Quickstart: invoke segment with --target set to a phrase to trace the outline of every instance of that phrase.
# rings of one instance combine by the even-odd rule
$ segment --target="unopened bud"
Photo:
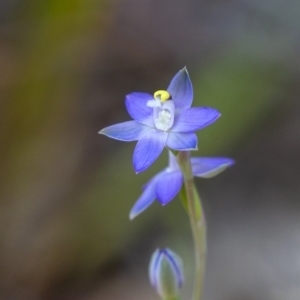
[[[184,281],[183,268],[183,264],[181,258],[167,247],[166,249],[157,249],[152,255],[149,267],[149,275],[151,284],[156,290],[159,295],[164,299],[172,299],[178,296],[179,290],[182,286]]]

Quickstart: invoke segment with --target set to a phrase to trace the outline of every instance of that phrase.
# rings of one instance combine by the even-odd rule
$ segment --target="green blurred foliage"
[[[0,273],[3,289],[14,289],[23,288],[36,293],[41,293],[64,278],[74,263],[77,241],[72,234],[74,228],[64,227],[65,223],[60,217],[66,208],[66,200],[72,197],[72,188],[76,169],[84,148],[84,123],[77,122],[79,107],[79,96],[85,81],[84,70],[90,63],[94,49],[93,39],[103,33],[105,22],[101,23],[107,11],[105,1],[84,1],[74,0],[32,1],[27,2],[16,16],[14,22],[19,25],[14,47],[15,72],[9,85],[4,88],[6,97],[1,114],[1,184],[0,188],[1,198],[1,262],[3,266]],[[109,14],[105,16],[107,23]],[[64,244],[69,246],[64,248]]]
[[[216,61],[206,69],[202,70],[195,82],[195,105],[211,106],[217,108],[222,114],[219,120],[213,125],[199,133],[199,149],[202,155],[211,155],[224,153],[224,150],[231,149],[242,140],[247,138],[252,131],[259,128],[278,104],[279,96],[282,92],[286,81],[289,75],[282,64],[273,64],[262,61],[255,57],[244,57],[237,49],[236,53],[231,51],[221,59]]]

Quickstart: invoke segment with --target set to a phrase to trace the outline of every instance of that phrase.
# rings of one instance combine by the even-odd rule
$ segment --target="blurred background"
[[[131,162],[134,143],[122,143],[97,134],[102,127],[130,119],[124,105],[124,96],[132,91],[153,92],[167,87],[171,79],[182,66],[187,66],[194,86],[194,106],[206,105],[217,108],[223,115],[217,122],[199,133],[199,151],[196,155],[216,155],[236,158],[236,165],[214,179],[197,181],[208,219],[209,251],[205,289],[205,300],[297,300],[300,296],[300,83],[300,6],[298,0],[171,0],[43,0],[0,0],[0,257],[0,300],[36,300],[157,299],[147,280],[148,261],[155,248],[168,246],[184,258],[187,282],[183,292],[187,300],[190,295],[193,267],[193,251],[188,219],[178,198],[163,209],[157,202],[131,223],[128,218],[129,211],[141,192],[141,185],[166,164],[166,153],[145,173],[135,176]]]

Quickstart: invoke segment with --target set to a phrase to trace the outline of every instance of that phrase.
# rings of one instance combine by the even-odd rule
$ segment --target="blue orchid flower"
[[[144,171],[158,158],[165,146],[171,149],[181,151],[197,150],[197,138],[195,131],[199,130],[215,122],[221,114],[215,109],[207,107],[191,107],[193,96],[193,88],[186,67],[178,72],[172,80],[167,90],[160,90],[154,93],[154,95],[136,92],[127,95],[125,102],[127,110],[133,120],[113,125],[102,129],[99,133],[114,139],[127,142],[134,141],[138,141],[133,154],[133,165],[136,173]]]
[[[143,187],[143,193],[136,202],[130,212],[129,217],[131,220],[148,208],[154,201],[156,199],[163,205],[168,204],[179,192],[183,183],[183,175],[180,169],[175,156],[169,151],[169,166],[157,174]],[[208,178],[212,178],[234,164],[234,160],[226,157],[191,157],[191,164],[193,175],[197,177]]]

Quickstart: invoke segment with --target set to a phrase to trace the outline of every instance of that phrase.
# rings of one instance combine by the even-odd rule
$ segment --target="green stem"
[[[206,223],[204,213],[202,207],[200,198],[194,185],[193,175],[190,160],[190,152],[186,151],[178,152],[177,160],[183,174],[184,178],[185,195],[188,213],[189,214],[193,238],[194,242],[195,256],[195,280],[194,285],[193,300],[201,300],[202,298],[205,266],[206,252]]]

